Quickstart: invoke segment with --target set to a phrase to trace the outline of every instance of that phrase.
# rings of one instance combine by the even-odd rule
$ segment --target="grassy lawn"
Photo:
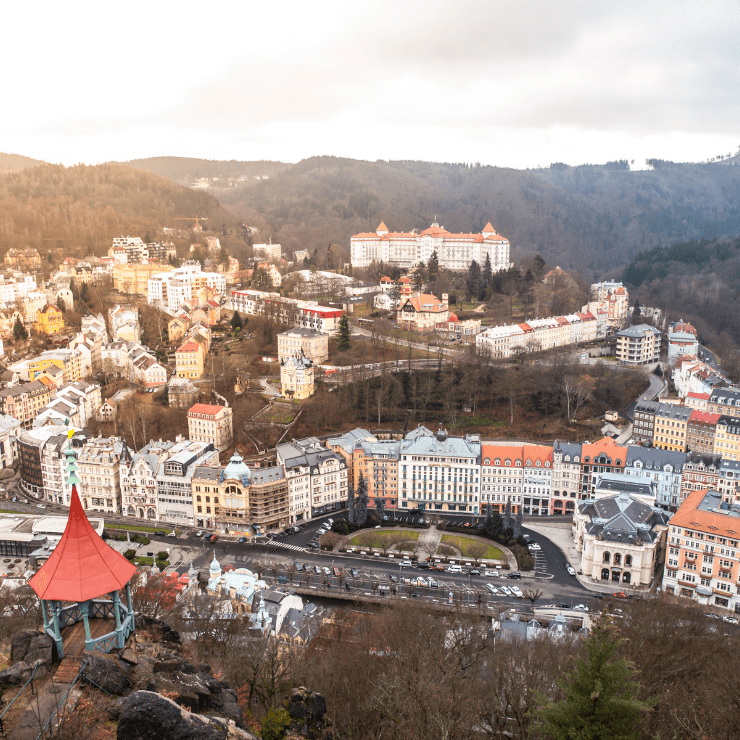
[[[271,411],[263,414],[259,417],[259,421],[272,422],[274,423],[287,424],[294,420],[296,414],[291,410],[277,408],[273,407]]]
[[[461,552],[463,556],[468,558],[477,557],[481,559],[504,560],[504,555],[500,549],[492,545],[488,545],[485,551],[480,554],[475,549],[486,545],[486,543],[479,540],[453,535],[444,534],[441,539],[442,544],[447,544],[455,547]],[[471,554],[471,547],[474,554],[476,555]]]
[[[420,533],[395,530],[376,530],[371,532],[365,532],[357,535],[349,540],[349,544],[353,546],[383,548],[391,537],[412,541],[408,543],[401,543],[396,549],[413,549],[413,541],[417,541]],[[404,547],[408,544],[409,548]]]
[[[159,527],[152,527],[140,525],[132,525],[126,524],[124,525],[116,525],[104,528],[110,533],[116,531],[137,531],[153,533],[159,531],[163,531],[167,533],[172,531],[171,525],[165,524]],[[177,535],[181,534],[180,530],[175,530]]]

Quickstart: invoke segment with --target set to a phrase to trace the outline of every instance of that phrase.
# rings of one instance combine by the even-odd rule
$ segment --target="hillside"
[[[726,357],[734,344],[740,344],[740,294],[736,288],[740,279],[740,238],[693,241],[675,244],[666,248],[655,248],[638,255],[632,260],[624,273],[624,279],[631,293],[635,294],[643,304],[657,306],[666,310],[672,319],[683,318],[696,326],[701,338]]]
[[[160,156],[142,159],[137,159],[115,164],[121,164],[134,168],[145,170],[160,175],[180,184],[187,186],[191,185],[193,180],[200,178],[217,178],[221,179],[247,177],[253,180],[255,176],[273,176],[292,166],[281,162],[261,161],[212,160],[181,157]]]
[[[44,162],[21,155],[0,152],[0,173],[17,171],[45,164]]]
[[[313,249],[337,242],[348,252],[350,235],[375,228],[382,218],[393,231],[427,227],[436,215],[440,223],[450,230],[477,231],[490,219],[495,227],[512,241],[514,257],[539,252],[551,263],[601,276],[612,274],[624,267],[637,252],[680,240],[731,235],[740,232],[740,169],[715,164],[695,165],[656,163],[654,171],[630,172],[626,164],[573,168],[558,164],[547,170],[522,171],[504,168],[421,162],[369,162],[331,157],[306,159],[264,182],[219,193],[220,200],[239,217],[257,225],[288,251],[303,247]]]
[[[0,174],[0,255],[12,247],[35,247],[42,251],[52,247],[63,247],[76,256],[106,253],[113,237],[123,234],[144,235],[148,231],[155,235],[162,226],[186,227],[187,221],[173,221],[174,217],[208,216],[207,228],[216,229],[220,237],[225,232],[237,234],[241,231],[237,219],[222,208],[217,200],[210,195],[179,186],[160,176],[119,165],[77,166],[68,168],[54,165],[43,165],[16,172]]]

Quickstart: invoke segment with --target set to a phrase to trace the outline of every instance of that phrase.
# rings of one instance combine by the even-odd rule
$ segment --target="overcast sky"
[[[294,161],[323,154],[365,159],[409,159],[468,162],[524,168],[560,161],[572,164],[652,157],[692,162],[739,150],[740,142],[740,2],[665,1],[543,0],[393,0],[192,2],[40,2],[4,6],[1,54],[3,77],[0,150],[65,164],[90,163],[162,155],[225,159]]]

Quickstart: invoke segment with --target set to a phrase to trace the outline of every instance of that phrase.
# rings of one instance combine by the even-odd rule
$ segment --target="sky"
[[[697,161],[737,152],[740,145],[740,6],[738,2],[595,0],[418,0],[314,2],[173,2],[169,0],[115,4],[40,1],[5,7],[1,50],[4,114],[0,119],[0,150],[67,165],[167,155],[217,159],[296,161],[319,154],[370,160],[407,159],[458,162],[525,168],[564,162],[573,165],[627,159],[642,167],[646,158]]]

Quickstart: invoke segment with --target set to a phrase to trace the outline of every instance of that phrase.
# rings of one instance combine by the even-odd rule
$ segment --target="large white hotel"
[[[383,221],[375,232],[361,233],[351,236],[351,265],[357,268],[369,267],[373,262],[381,262],[409,269],[422,262],[427,263],[435,250],[440,267],[453,271],[467,270],[474,259],[482,267],[488,254],[494,272],[508,269],[510,265],[510,245],[508,240],[495,232],[489,221],[480,234],[452,233],[435,223],[422,232],[390,232]]]

